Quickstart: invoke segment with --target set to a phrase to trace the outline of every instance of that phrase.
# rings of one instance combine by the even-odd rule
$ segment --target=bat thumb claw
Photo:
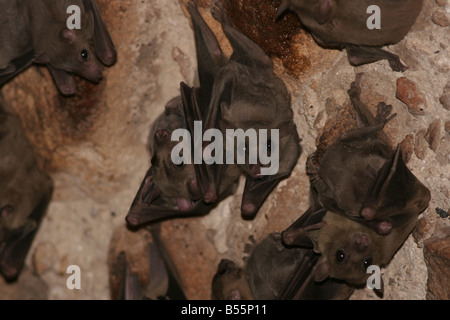
[[[243,202],[241,208],[241,212],[243,219],[248,220],[250,220],[254,218],[257,210],[256,206],[253,203],[249,202]]]

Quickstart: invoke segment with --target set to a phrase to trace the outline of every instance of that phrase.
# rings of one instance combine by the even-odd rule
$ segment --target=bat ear
[[[314,273],[314,280],[317,282],[321,282],[327,279],[330,275],[329,267],[328,263],[324,257],[322,257],[317,263]]]

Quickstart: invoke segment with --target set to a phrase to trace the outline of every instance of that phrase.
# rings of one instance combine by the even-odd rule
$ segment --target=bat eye
[[[364,270],[367,270],[368,267],[372,265],[373,260],[370,258],[366,259],[365,259],[363,263]]]
[[[89,56],[90,58],[88,51],[84,49],[80,52],[82,53],[80,54],[83,61],[89,61]]]
[[[343,250],[337,250],[336,253],[336,260],[338,263],[342,263],[345,259],[345,254]]]

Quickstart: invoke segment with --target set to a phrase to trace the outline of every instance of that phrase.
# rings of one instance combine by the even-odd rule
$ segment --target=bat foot
[[[211,9],[211,13],[214,18],[221,23],[225,21],[225,17],[223,9],[223,5],[221,0],[213,0]]]
[[[283,244],[289,246],[294,244],[296,236],[296,234],[295,232],[285,231],[281,234]]]
[[[196,10],[198,6],[198,1],[196,0],[190,0],[189,2],[188,0],[187,7],[190,10]]]
[[[375,209],[374,209],[370,207],[364,207],[361,212],[361,216],[367,221],[373,220],[375,217],[376,213]]]
[[[360,93],[361,95],[360,78],[358,79],[358,75],[357,77],[358,80],[354,79],[356,80],[353,82],[352,83],[350,89],[348,90],[348,94],[351,98],[355,99],[359,99]]]
[[[203,197],[203,201],[207,203],[213,203],[217,202],[218,198],[217,193],[214,191],[206,191]]]

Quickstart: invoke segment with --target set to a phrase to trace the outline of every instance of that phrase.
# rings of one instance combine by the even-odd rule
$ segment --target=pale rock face
[[[44,244],[52,243],[51,264],[39,275],[48,287],[48,299],[109,299],[107,257],[109,243],[114,229],[125,223],[125,216],[150,163],[146,145],[151,124],[163,110],[166,102],[178,95],[181,80],[193,86],[196,78],[196,60],[193,33],[183,7],[185,1],[172,0],[138,1],[99,1],[104,19],[118,50],[117,64],[104,70],[104,79],[97,86],[77,79],[78,94],[73,98],[61,98],[46,69],[33,66],[2,89],[2,93],[19,116],[44,168],[51,174],[56,184],[52,201],[27,259],[27,265],[31,267],[34,250],[44,250]],[[244,180],[235,194],[225,201],[206,217],[172,220],[163,223],[162,233],[179,271],[189,299],[209,299],[211,280],[222,257],[238,261],[245,257],[244,249],[251,236],[258,242],[271,232],[284,230],[308,208],[309,181],[305,173],[305,158],[316,149],[316,140],[327,123],[343,123],[339,116],[351,121],[351,114],[344,112],[350,102],[347,91],[357,72],[364,72],[361,99],[374,110],[380,100],[392,105],[397,115],[384,129],[393,148],[405,139],[411,151],[407,166],[431,190],[432,198],[429,207],[422,215],[428,227],[414,239],[410,237],[382,273],[385,285],[385,299],[425,299],[427,295],[427,266],[424,259],[423,244],[440,227],[450,225],[450,220],[436,214],[436,207],[446,211],[450,208],[450,170],[448,122],[450,115],[441,99],[448,80],[449,42],[448,28],[436,22],[436,10],[445,15],[445,7],[427,0],[416,24],[406,38],[388,49],[400,56],[409,69],[403,73],[392,72],[386,60],[355,68],[349,65],[345,52],[320,48],[306,33],[293,37],[300,41],[292,52],[308,59],[306,67],[300,69],[298,76],[287,73],[279,59],[275,59],[275,71],[286,83],[291,94],[294,117],[304,150],[290,178],[280,183],[268,198],[253,221],[243,221],[239,215]],[[396,98],[396,82],[401,76],[414,83],[423,103],[423,114],[412,114],[405,103]],[[230,51],[219,25],[211,16],[207,8],[209,1],[200,1],[200,11],[217,35],[227,55]],[[79,265],[81,272],[82,290],[68,290],[66,284],[69,265]],[[372,292],[365,289],[354,292],[354,299],[380,299]]]

